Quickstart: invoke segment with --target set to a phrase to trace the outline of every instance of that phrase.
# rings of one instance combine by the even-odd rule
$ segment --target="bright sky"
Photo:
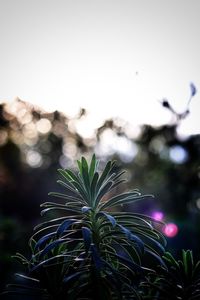
[[[99,121],[103,118],[119,116],[131,122],[135,125],[145,123],[156,125],[168,122],[171,118],[169,113],[161,107],[159,101],[164,97],[168,98],[173,106],[181,112],[185,107],[190,94],[189,83],[193,82],[199,91],[192,101],[190,109],[192,114],[183,122],[180,130],[185,133],[200,133],[199,115],[200,111],[200,0],[67,0],[0,0],[0,101],[11,101],[17,96],[23,100],[42,106],[46,110],[60,110],[68,114],[73,114],[78,111],[79,107],[84,107],[90,111],[90,120]]]

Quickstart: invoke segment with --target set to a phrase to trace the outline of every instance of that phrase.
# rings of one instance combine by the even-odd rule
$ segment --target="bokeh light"
[[[196,200],[196,205],[199,210],[200,208],[200,198]]]
[[[52,126],[49,120],[45,118],[41,118],[37,123],[36,125],[37,129],[40,132],[38,133],[44,134],[48,133],[50,131]]]
[[[152,214],[153,219],[155,219],[157,221],[162,221],[164,217],[164,216],[163,212],[159,211],[154,211]]]
[[[26,159],[27,163],[31,166],[29,167],[38,168],[42,165],[42,158],[41,154],[36,151],[32,150],[30,150],[27,152]]]
[[[176,224],[172,223],[169,223],[165,225],[163,231],[163,232],[167,237],[171,238],[175,237],[178,233],[178,226]]]
[[[183,147],[177,145],[172,147],[171,148],[169,152],[169,156],[172,161],[177,164],[181,164],[185,162],[188,158],[188,155],[186,151]]]

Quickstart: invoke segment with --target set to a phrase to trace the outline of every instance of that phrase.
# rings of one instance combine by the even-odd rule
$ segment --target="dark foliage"
[[[166,242],[163,236],[154,226],[155,221],[147,216],[136,213],[114,211],[114,207],[116,207],[135,202],[151,196],[142,196],[138,190],[114,194],[116,187],[125,181],[121,178],[124,172],[115,172],[115,163],[109,161],[101,173],[97,170],[98,162],[94,155],[89,166],[84,157],[78,162],[79,172],[75,173],[68,169],[60,169],[59,171],[63,179],[58,181],[64,188],[64,193],[56,192],[49,194],[62,200],[59,202],[47,202],[42,204],[42,215],[49,213],[51,218],[35,227],[35,232],[28,242],[31,249],[31,255],[29,260],[19,253],[15,256],[27,267],[27,276],[18,275],[26,282],[20,284],[8,285],[7,290],[3,295],[7,300],[15,296],[30,299],[76,299],[142,299],[138,288],[139,284],[151,270],[145,265],[144,256],[149,260],[155,260],[157,264],[165,268],[165,264],[162,258]]]

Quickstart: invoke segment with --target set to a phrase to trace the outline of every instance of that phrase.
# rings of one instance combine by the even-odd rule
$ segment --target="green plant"
[[[142,295],[138,288],[141,281],[150,271],[146,261],[154,261],[155,265],[165,266],[162,256],[164,252],[165,240],[161,233],[153,226],[154,222],[150,217],[136,213],[128,212],[114,211],[115,207],[122,206],[151,196],[141,194],[137,189],[115,195],[116,188],[126,180],[122,178],[124,171],[118,173],[115,162],[108,162],[102,172],[98,172],[98,162],[94,154],[89,165],[84,156],[78,163],[78,172],[60,169],[58,170],[63,179],[57,182],[64,187],[65,193],[53,192],[48,194],[61,200],[56,202],[47,202],[43,204],[42,215],[49,214],[50,218],[36,227],[34,233],[29,242],[31,253],[30,260],[18,253],[16,257],[28,268],[27,276],[19,275],[20,284],[9,285],[4,295],[10,299],[18,295],[19,299],[142,299]]]
[[[149,274],[148,279],[142,286],[145,287],[144,292],[144,299],[149,299],[169,300],[167,299],[176,300],[196,300],[200,299],[200,260],[196,263],[194,262],[193,255],[191,250],[182,250],[182,257],[180,260],[176,260],[170,252],[166,252],[163,258],[166,264],[166,268],[161,267],[159,272],[155,275],[156,274]]]

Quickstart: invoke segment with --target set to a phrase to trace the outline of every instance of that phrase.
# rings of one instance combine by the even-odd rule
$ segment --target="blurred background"
[[[21,100],[17,99],[10,103],[1,103],[0,108],[0,240],[0,266],[1,286],[10,278],[12,272],[20,268],[10,257],[18,252],[29,255],[27,242],[35,225],[41,221],[40,212],[40,203],[50,200],[47,192],[60,190],[56,183],[58,177],[57,168],[76,168],[76,160],[82,155],[90,159],[94,151],[101,162],[100,167],[103,167],[108,159],[116,159],[119,167],[126,169],[127,184],[123,188],[139,188],[143,194],[153,194],[155,198],[142,201],[125,208],[134,211],[150,215],[156,219],[164,221],[167,225],[162,229],[168,241],[168,249],[176,255],[182,249],[192,249],[195,255],[199,258],[200,244],[200,167],[200,135],[192,135],[184,137],[177,134],[177,130],[180,120],[176,119],[175,123],[167,124],[157,127],[149,125],[144,125],[134,128],[127,122],[119,118],[106,120],[101,126],[96,128],[90,138],[82,136],[77,130],[81,124],[87,120],[87,111],[83,108],[74,118],[70,118],[58,111],[50,113]],[[166,99],[162,104],[166,110]],[[173,118],[177,117],[172,111]]]
[[[200,44],[198,40],[200,33],[200,1],[178,0],[171,1],[149,0],[94,0],[64,0],[0,0],[0,37],[1,41],[0,58],[0,290],[11,278],[13,273],[20,270],[19,265],[12,260],[11,256],[18,252],[29,255],[27,242],[35,225],[41,221],[40,212],[40,203],[51,200],[47,195],[49,191],[57,191],[58,168],[74,168],[81,154],[90,159],[94,151],[101,162],[100,167],[103,167],[108,159],[116,159],[119,167],[126,170],[127,183],[124,188],[137,188],[144,194],[152,194],[156,197],[125,208],[147,214],[166,223],[162,230],[168,241],[168,250],[177,255],[182,248],[194,250],[194,255],[199,259],[200,247],[200,127],[199,121],[200,105],[198,90],[200,86]]]

